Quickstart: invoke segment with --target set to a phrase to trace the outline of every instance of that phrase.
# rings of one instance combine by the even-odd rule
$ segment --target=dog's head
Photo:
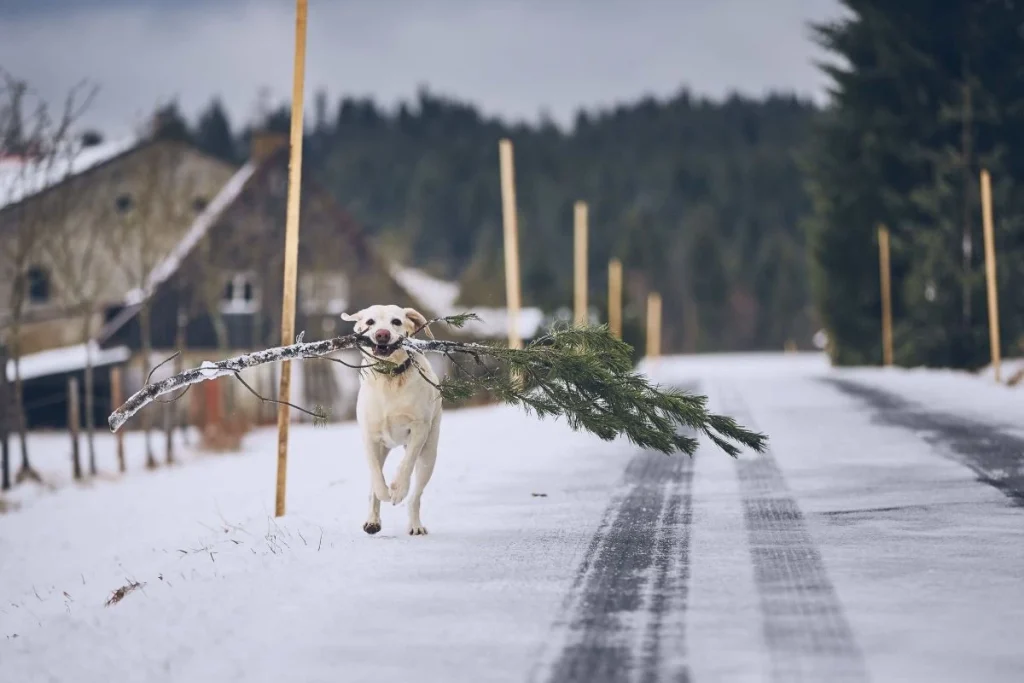
[[[382,358],[390,357],[396,350],[401,339],[409,337],[421,329],[426,333],[428,337],[433,338],[425,317],[414,308],[404,308],[394,305],[374,305],[352,314],[342,313],[341,318],[347,321],[355,322],[354,331],[370,339],[373,343],[372,354]]]

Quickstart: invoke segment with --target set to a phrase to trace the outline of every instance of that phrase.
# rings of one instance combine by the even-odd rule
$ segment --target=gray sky
[[[646,95],[669,96],[685,84],[696,93],[719,97],[733,90],[754,95],[771,90],[795,91],[821,100],[825,81],[811,62],[822,55],[809,39],[806,23],[837,16],[841,11],[836,0],[309,0],[306,102],[319,87],[329,92],[332,108],[341,94],[370,95],[386,106],[413,97],[419,84],[427,84],[432,91],[477,103],[486,113],[533,121],[544,108],[559,122],[570,122],[578,106],[604,106]],[[58,101],[72,84],[87,77],[103,88],[86,121],[112,135],[132,129],[160,102],[175,98],[190,117],[217,93],[224,99],[235,126],[254,116],[261,87],[275,104],[290,96],[294,29],[293,0],[0,0],[0,66],[28,81],[44,97]]]

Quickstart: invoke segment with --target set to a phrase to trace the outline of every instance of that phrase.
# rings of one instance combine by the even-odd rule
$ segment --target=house
[[[179,349],[184,364],[279,344],[288,153],[286,136],[254,134],[250,162],[237,169],[182,142],[151,139],[83,151],[74,162],[47,174],[6,167],[9,202],[0,211],[0,240],[8,254],[17,250],[19,237],[32,244],[31,261],[13,262],[8,257],[0,297],[0,314],[8,345],[21,347],[21,367],[38,369],[20,373],[25,383],[23,396],[33,396],[28,415],[29,425],[58,425],[66,413],[61,388],[68,374],[82,369],[45,361],[46,354],[84,361],[85,354],[69,350],[95,341],[94,361],[119,357],[115,350],[128,349],[124,378],[126,395],[142,386],[150,368]],[[314,180],[306,178],[303,189],[296,325],[312,339],[341,333],[339,313],[384,299],[409,302],[432,314],[397,284],[358,227]],[[325,361],[300,362],[292,399],[334,406],[336,417],[351,413],[357,380],[355,372]],[[102,369],[97,374],[97,424],[109,410],[109,379]],[[250,380],[264,395],[273,396],[276,381],[270,367]],[[24,293],[21,310],[14,311],[16,275],[20,266]],[[226,397],[235,409],[250,406],[253,401],[229,392]],[[55,395],[38,396],[41,385]],[[14,378],[13,362],[8,364],[8,376]]]
[[[0,213],[0,234],[13,231],[26,203],[46,195],[66,210],[59,214],[66,225],[57,230],[40,221],[43,233],[69,231],[76,227],[110,224],[109,235],[97,229],[68,242],[83,250],[86,236],[102,236],[97,253],[74,281],[89,292],[88,297],[68,294],[48,239],[28,274],[28,300],[19,327],[24,363],[32,364],[32,354],[91,340],[108,361],[126,351],[123,392],[127,395],[144,385],[150,369],[180,350],[181,355],[152,374],[155,380],[179,368],[279,344],[288,171],[287,136],[257,131],[252,137],[249,162],[236,169],[182,142],[150,140],[118,147],[108,156],[69,170],[37,193],[20,197]],[[414,306],[428,317],[457,312],[453,299],[436,296],[447,285],[413,269],[396,267],[379,254],[356,223],[314,177],[303,177],[295,330],[304,331],[307,341],[346,333],[339,315],[382,301]],[[335,419],[353,416],[358,374],[345,366],[317,358],[293,363],[292,401],[304,406],[326,405]],[[245,412],[256,422],[273,421],[277,407],[261,401],[239,382],[220,380],[228,410]],[[503,310],[476,311],[483,320],[460,331],[446,331],[446,336],[465,339],[504,339],[507,322]],[[265,397],[276,397],[279,365],[268,365],[246,371],[246,383]],[[30,424],[58,423],[65,405],[57,396],[48,407],[28,416]],[[528,339],[540,325],[540,313],[526,309],[519,325]],[[27,378],[56,392],[60,386],[51,376]],[[358,350],[337,355],[350,364],[361,363]],[[98,413],[109,411],[109,396],[97,399]],[[88,202],[62,198],[62,192],[91,197]],[[107,376],[101,372],[96,388],[106,392]],[[186,402],[174,406],[181,421]],[[443,373],[446,361],[430,358]],[[295,420],[306,419],[302,412],[292,411]]]
[[[104,308],[119,302],[125,292],[139,284],[148,265],[177,243],[206,203],[234,173],[234,168],[178,141],[129,138],[35,158],[0,160],[0,329],[7,330],[6,341],[26,354],[83,342],[102,324]]]
[[[133,137],[109,142],[86,138],[67,149],[19,157],[0,157],[0,343],[19,354],[18,373],[12,360],[5,370],[12,381],[16,373],[24,381],[23,396],[30,426],[60,426],[66,422],[66,376],[81,372],[87,357],[95,368],[95,421],[102,424],[109,407],[109,366],[120,361],[125,349],[108,348],[104,354],[91,341],[106,318],[105,311],[118,303],[139,278],[143,267],[180,238],[208,200],[232,175],[235,169],[180,142],[151,137]]]

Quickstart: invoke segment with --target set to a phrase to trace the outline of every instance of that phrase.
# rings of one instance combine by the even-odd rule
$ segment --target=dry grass
[[[143,588],[145,584],[125,579],[128,582],[123,586],[113,591],[110,597],[105,603],[105,606],[109,607],[118,603],[125,597],[136,590]]]
[[[0,515],[14,512],[19,509],[20,505],[17,502],[5,499],[4,497],[0,496]]]

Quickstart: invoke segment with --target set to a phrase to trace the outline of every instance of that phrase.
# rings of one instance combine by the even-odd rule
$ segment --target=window
[[[220,308],[223,313],[248,314],[256,312],[261,308],[254,273],[235,273],[226,281]]]
[[[42,304],[47,303],[50,299],[50,279],[47,270],[39,266],[31,266],[26,273],[28,301],[33,304]]]
[[[115,206],[119,214],[124,214],[130,211],[133,206],[133,201],[131,195],[126,193],[122,193],[115,199]]]

